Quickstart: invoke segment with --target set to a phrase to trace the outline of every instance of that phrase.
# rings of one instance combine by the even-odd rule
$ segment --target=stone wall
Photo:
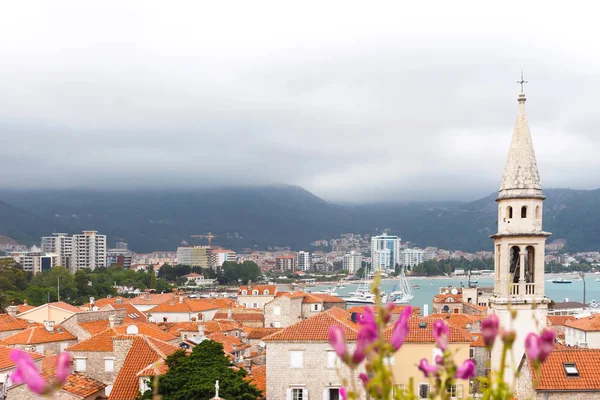
[[[302,313],[301,309],[302,305],[302,298],[292,298],[285,296],[281,296],[266,304],[264,308],[265,318],[264,327],[280,327],[284,328],[293,325],[301,320]],[[275,310],[278,306],[280,311],[279,315],[275,315]]]
[[[95,311],[83,312],[77,313],[64,320],[61,324],[65,329],[75,336],[81,341],[89,339],[92,335],[77,324],[82,322],[86,322],[102,320],[108,320],[111,315],[115,315],[121,318],[121,322],[126,316],[126,309],[115,309],[117,310]]]
[[[118,372],[116,364],[116,358],[113,352],[93,352],[71,351],[71,355],[74,360],[81,357],[86,358],[86,371],[79,371],[90,377],[108,384],[112,384]],[[115,364],[112,372],[105,372],[105,358],[111,358],[115,359]],[[76,365],[74,361],[74,367]]]

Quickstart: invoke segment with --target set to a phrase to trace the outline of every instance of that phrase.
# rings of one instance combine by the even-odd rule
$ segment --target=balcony
[[[513,283],[509,288],[509,292],[510,294],[515,296],[520,295],[534,295],[535,293],[535,284],[533,283]]]

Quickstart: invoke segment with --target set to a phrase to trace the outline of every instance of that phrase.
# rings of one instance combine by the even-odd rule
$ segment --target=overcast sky
[[[233,186],[284,183],[299,185],[330,201],[474,200],[499,188],[517,110],[518,80],[521,68],[525,72],[528,113],[543,187],[600,188],[598,145],[600,76],[600,28],[597,5],[559,2],[503,2],[503,8],[489,8],[487,2],[368,2],[328,1],[276,2],[60,1],[3,2],[0,8],[0,188],[21,187],[153,187]]]

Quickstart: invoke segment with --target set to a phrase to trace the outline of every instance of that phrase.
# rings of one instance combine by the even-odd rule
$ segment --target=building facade
[[[181,265],[198,266],[202,268],[212,268],[212,252],[210,247],[206,246],[186,246],[184,247],[178,247],[177,252],[177,263]]]
[[[49,237],[41,237],[41,248],[42,252],[57,254],[57,265],[65,266],[69,270],[71,266],[72,246],[73,238],[66,233],[53,233],[53,235]]]
[[[276,269],[282,272],[292,272],[296,270],[295,259],[296,258],[292,255],[281,255],[276,257]]]
[[[31,272],[34,274],[44,271],[48,271],[59,264],[59,256],[54,253],[48,253],[41,251],[34,246],[31,251],[23,251],[10,253],[13,259],[21,265],[24,271]]]
[[[352,251],[345,254],[343,260],[343,269],[347,271],[349,274],[353,274],[357,271],[362,267],[362,254],[358,252]]]
[[[107,260],[106,265],[108,266],[115,265],[119,265],[125,268],[130,268],[132,264],[132,252],[127,249],[117,248],[107,250]]]
[[[311,268],[311,255],[309,252],[303,251],[299,251],[297,255],[297,260],[296,264],[297,266],[297,270],[304,271],[309,271]]]
[[[406,249],[402,251],[401,258],[401,265],[407,268],[412,268],[424,262],[425,260],[425,251],[420,249],[412,248],[414,249]]]
[[[235,252],[231,250],[221,249],[212,249],[213,265],[215,267],[220,267],[226,262],[237,262],[237,256]]]
[[[83,231],[82,234],[73,235],[72,240],[72,265],[71,270],[76,271],[77,269],[88,268],[93,270],[98,267],[106,267],[107,247],[107,240],[106,235],[98,235],[97,231]]]
[[[371,239],[371,253],[372,271],[384,271],[388,269],[394,269],[397,264],[400,264],[400,245],[401,239],[397,236],[383,234],[385,235],[373,236]]]
[[[542,208],[544,199],[525,109],[526,96],[522,92],[518,98],[519,108],[508,156],[497,200],[498,206],[498,233],[493,234],[495,263],[494,296],[490,298],[490,312],[498,316],[502,326],[512,326],[516,328],[516,338],[507,362],[507,371],[514,371],[523,356],[525,338],[528,333],[538,331],[538,324],[545,326],[549,300],[544,294],[544,256],[546,239],[550,234],[542,230]],[[501,359],[502,344],[498,341],[492,351],[492,369],[497,370]],[[511,312],[515,312],[516,318],[512,317]],[[504,375],[511,378],[511,372]]]

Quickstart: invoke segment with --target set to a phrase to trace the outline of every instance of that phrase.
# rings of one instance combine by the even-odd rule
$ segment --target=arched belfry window
[[[513,215],[513,210],[511,206],[508,206],[506,210],[507,218],[511,219]]]
[[[513,246],[510,250],[510,272],[512,279],[512,283],[518,283],[520,275],[520,250],[518,246]]]
[[[521,211],[521,218],[527,218],[527,208],[526,206],[522,206]]]
[[[526,248],[525,263],[525,279],[526,283],[535,283],[535,249],[533,246],[529,246]]]

